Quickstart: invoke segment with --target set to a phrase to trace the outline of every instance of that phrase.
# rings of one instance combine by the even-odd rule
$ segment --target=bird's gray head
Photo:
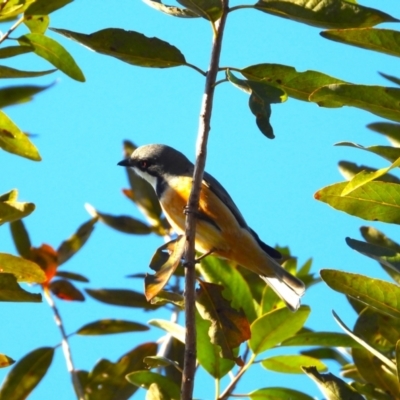
[[[130,157],[118,163],[118,165],[132,168],[137,174],[149,182],[157,192],[157,186],[159,186],[170,178],[176,176],[193,176],[193,164],[189,161],[185,155],[171,147],[164,145],[156,144],[152,144],[139,147],[134,151]]]

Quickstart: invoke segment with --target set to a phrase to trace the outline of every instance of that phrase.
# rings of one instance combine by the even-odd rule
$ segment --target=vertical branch
[[[198,136],[197,140],[196,161],[193,178],[193,183],[187,207],[187,213],[185,229],[186,238],[185,259],[186,266],[185,271],[185,319],[186,329],[184,363],[184,367],[181,390],[181,400],[191,400],[193,395],[195,369],[196,367],[196,337],[195,314],[195,285],[196,281],[195,268],[195,241],[196,213],[198,209],[199,200],[206,158],[207,143],[210,129],[210,124],[215,86],[218,70],[224,29],[228,11],[229,0],[221,0],[222,6],[222,14],[220,19],[216,23],[210,63],[206,78],[205,86],[200,114]]]
[[[72,357],[68,341],[68,338],[63,325],[61,317],[48,288],[44,286],[44,295],[49,305],[53,311],[54,315],[55,321],[61,333],[62,339],[62,347],[67,366],[67,371],[71,374],[73,385],[79,400],[84,400],[85,398],[84,393],[73,364]]]

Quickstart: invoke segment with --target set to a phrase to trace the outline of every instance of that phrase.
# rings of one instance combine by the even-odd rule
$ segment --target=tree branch
[[[22,16],[2,37],[1,35],[0,42],[1,43],[6,39],[7,39],[12,32],[22,23],[24,22],[24,16]]]
[[[187,213],[185,229],[186,238],[185,259],[186,266],[185,271],[185,319],[186,329],[184,363],[184,370],[182,379],[181,394],[181,400],[191,400],[193,395],[195,368],[196,370],[196,337],[195,314],[195,285],[196,281],[195,268],[195,241],[196,213],[198,208],[200,193],[206,158],[206,153],[208,137],[210,129],[210,124],[215,86],[217,76],[223,36],[226,19],[228,12],[229,0],[221,0],[223,10],[220,20],[215,24],[216,30],[214,37],[210,63],[206,78],[204,93],[200,114],[199,126],[197,142],[196,159],[193,178],[193,183],[187,207]]]

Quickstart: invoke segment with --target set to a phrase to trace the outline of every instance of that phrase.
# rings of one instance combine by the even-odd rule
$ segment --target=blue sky
[[[47,242],[55,248],[89,218],[83,204],[89,203],[102,212],[142,216],[120,191],[128,186],[125,171],[115,165],[122,159],[122,141],[128,139],[138,144],[163,143],[173,146],[194,160],[198,117],[205,78],[191,69],[183,67],[160,70],[139,68],[93,52],[50,31],[49,34],[69,50],[86,76],[86,83],[75,82],[60,72],[34,80],[3,82],[4,86],[19,83],[47,84],[57,81],[52,88],[36,96],[32,102],[4,110],[20,128],[35,135],[33,139],[44,161],[37,163],[2,152],[0,194],[18,187],[21,200],[36,203],[36,211],[24,221],[35,247]],[[248,222],[269,245],[289,246],[302,264],[311,256],[315,273],[323,268],[335,268],[389,280],[377,264],[354,252],[345,244],[344,237],[360,238],[359,227],[365,225],[374,226],[396,240],[396,227],[364,221],[336,211],[312,198],[315,191],[329,184],[343,180],[336,166],[341,159],[377,167],[387,166],[384,160],[351,148],[332,146],[338,141],[353,141],[363,145],[386,144],[385,139],[364,127],[381,119],[364,111],[349,108],[329,109],[291,99],[283,104],[273,106],[272,122],[276,138],[268,141],[258,130],[248,106],[248,96],[227,82],[217,87],[206,169],[218,179],[230,193]],[[249,10],[231,13],[227,23],[221,65],[239,68],[263,62],[278,63],[296,67],[297,71],[316,70],[353,83],[390,85],[377,71],[398,76],[398,59],[329,41],[319,36],[319,29]],[[206,70],[209,59],[211,32],[206,21],[177,19],[157,12],[139,1],[122,0],[117,3],[77,0],[51,16],[50,26],[88,33],[109,27],[138,31],[150,37],[156,36],[178,47],[189,62]],[[129,288],[142,291],[142,282],[124,278],[129,274],[148,271],[149,258],[161,243],[160,237],[123,235],[99,223],[85,247],[61,268],[86,275],[92,282],[78,287],[99,288]],[[47,304],[2,303],[1,351],[17,360],[36,347],[59,344],[59,334]],[[72,337],[71,345],[76,368],[90,370],[98,359],[107,358],[114,361],[141,342],[159,339],[162,333],[154,328],[150,332],[104,337]],[[169,318],[168,314],[143,313],[138,310],[104,305],[88,298],[85,303],[57,302],[69,333],[87,323],[102,318],[120,318],[143,322],[153,318]],[[344,298],[322,283],[306,292],[303,303],[313,307],[307,326],[316,330],[340,331],[330,314],[333,308],[350,327],[354,324],[355,316]],[[238,388],[241,393],[263,386],[290,386],[321,399],[321,394],[307,377],[270,373],[257,365]],[[30,398],[34,400],[53,398],[56,390],[58,400],[71,399],[73,395],[62,354],[58,351],[48,374]],[[8,66],[30,70],[50,69],[46,62],[31,54],[9,60]],[[394,2],[361,1],[364,6],[380,6],[382,10],[400,19],[400,7]],[[213,393],[213,381],[202,373],[194,396],[207,399],[208,388]],[[1,252],[15,253],[8,227],[3,225],[0,231]],[[22,27],[11,36],[16,38],[26,30]],[[8,369],[1,369],[0,380],[7,374]],[[396,29],[394,24],[383,24],[379,26]],[[145,398],[143,391],[134,398]]]

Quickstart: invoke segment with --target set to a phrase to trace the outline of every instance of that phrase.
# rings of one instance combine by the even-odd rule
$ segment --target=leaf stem
[[[207,74],[207,73],[198,67],[192,64],[188,63],[185,64],[185,65],[195,70],[204,76],[208,75]]]
[[[66,362],[68,372],[71,374],[73,385],[79,400],[85,400],[84,392],[79,380],[75,369],[73,364],[71,350],[68,342],[68,338],[62,321],[61,316],[49,291],[48,287],[44,287],[44,295],[49,305],[53,311],[56,324],[59,328],[62,338],[61,344]]]
[[[187,214],[185,226],[186,243],[185,256],[184,255],[186,265],[185,272],[185,322],[186,328],[184,362],[184,370],[182,378],[181,393],[181,400],[191,400],[193,395],[194,381],[196,366],[196,337],[195,314],[195,286],[196,282],[195,263],[195,240],[196,214],[198,207],[206,157],[207,143],[209,133],[215,87],[221,51],[223,35],[228,11],[229,0],[221,0],[222,4],[222,13],[221,17],[215,24],[215,34],[213,38],[213,43],[209,68],[206,77],[204,93],[199,118],[199,125],[197,141],[196,162],[194,169],[193,179],[193,183],[187,207]]]
[[[22,23],[24,22],[24,16],[22,16],[4,35],[0,38],[0,44],[6,39],[7,39],[12,32]]]
[[[215,399],[218,400],[220,393],[220,380],[221,379],[217,378],[215,380]]]
[[[229,9],[229,12],[231,12],[242,9],[253,9],[257,8],[253,5],[238,5],[236,6],[235,6]]]

